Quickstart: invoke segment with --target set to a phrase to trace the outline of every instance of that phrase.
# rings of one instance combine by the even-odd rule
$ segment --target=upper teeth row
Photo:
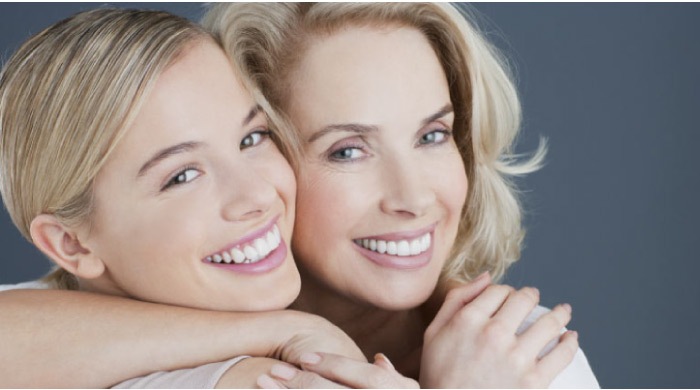
[[[430,233],[426,233],[426,234],[418,238],[411,240],[390,241],[371,239],[362,239],[354,240],[355,243],[367,249],[383,254],[402,256],[413,256],[424,252],[431,246],[431,237]]]
[[[206,258],[207,261],[217,263],[234,263],[238,264],[245,263],[254,263],[266,257],[271,252],[277,248],[281,242],[280,232],[278,228],[275,224],[272,229],[264,236],[256,239],[251,243],[246,244],[241,248],[237,246],[228,251],[223,251],[222,253],[213,255]]]

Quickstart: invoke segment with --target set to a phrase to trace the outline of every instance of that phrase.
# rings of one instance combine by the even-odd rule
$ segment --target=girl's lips
[[[272,251],[264,258],[253,263],[242,263],[238,264],[234,263],[218,263],[210,262],[205,260],[204,263],[233,272],[245,274],[261,274],[269,272],[277,268],[283,264],[287,256],[288,251],[286,243],[282,240],[277,248]]]

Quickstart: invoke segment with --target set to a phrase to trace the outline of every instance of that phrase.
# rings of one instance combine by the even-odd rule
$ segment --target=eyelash
[[[445,128],[440,128],[429,131],[423,134],[418,141],[417,146],[425,146],[440,145],[448,141],[452,136],[452,132]],[[327,160],[342,163],[351,163],[362,159],[363,157],[352,158],[348,157],[340,157],[339,154],[344,151],[351,150],[358,150],[364,153],[364,147],[358,144],[352,145],[344,145],[330,150],[327,156]],[[425,137],[432,134],[439,134],[443,135],[444,139],[434,142],[422,142]]]
[[[448,141],[452,136],[452,132],[449,130],[445,128],[438,128],[440,129],[435,129],[425,133],[419,138],[418,145],[439,145],[444,143]],[[427,136],[433,134],[437,134],[435,133],[439,133],[443,135],[445,137],[441,140],[436,142],[422,143],[422,140]]]
[[[165,185],[161,189],[161,193],[168,190],[175,186],[178,186],[182,184],[190,182],[198,178],[201,174],[197,168],[193,166],[186,166],[180,170],[175,174],[169,178]],[[192,170],[197,171],[198,175],[192,179],[188,181],[178,182],[176,181],[179,177],[187,172]]]
[[[266,130],[256,130],[251,132],[244,137],[240,144],[240,146],[241,150],[256,146],[263,142],[267,139],[269,139],[272,137],[272,133],[273,132],[268,129],[264,129]],[[260,139],[257,143],[250,145],[244,145],[244,141],[250,137],[255,134],[260,134],[261,138]]]
[[[338,153],[349,150],[358,150],[364,152],[363,146],[358,144],[346,144],[337,148],[331,149],[326,157],[330,161],[342,163],[348,163],[352,162],[357,161],[364,157],[350,158],[340,157]]]
[[[176,186],[190,182],[198,178],[201,174],[198,169],[194,166],[188,165],[180,170],[175,174],[169,178],[165,185],[161,188],[161,192],[166,191]],[[245,149],[259,145],[267,139],[268,139],[272,136],[272,132],[269,130],[255,130],[245,136],[239,145],[241,150]],[[178,178],[187,172],[192,170],[197,171],[198,175],[188,181],[177,182]],[[261,136],[260,140],[256,143],[248,145],[244,144],[245,140],[249,138],[255,134],[259,134]]]

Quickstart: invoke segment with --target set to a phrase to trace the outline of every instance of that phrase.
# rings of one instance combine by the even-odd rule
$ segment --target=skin
[[[395,362],[401,373],[418,378],[418,369],[421,358],[421,341],[423,335],[430,336],[426,341],[425,350],[437,356],[445,356],[449,347],[455,346],[460,353],[461,362],[467,365],[474,364],[474,372],[485,372],[478,369],[491,366],[511,356],[513,349],[505,348],[497,349],[492,359],[484,359],[480,352],[493,350],[490,343],[482,343],[475,346],[473,340],[480,338],[492,323],[520,324],[525,315],[523,307],[534,307],[538,299],[528,290],[515,291],[501,286],[490,286],[490,280],[483,279],[479,282],[456,289],[459,293],[453,293],[440,309],[435,320],[431,323],[432,318],[426,318],[417,306],[428,298],[433,291],[438,278],[431,273],[442,266],[435,266],[443,256],[435,256],[436,261],[431,260],[429,265],[417,271],[400,271],[393,269],[384,271],[388,281],[387,286],[394,293],[402,292],[406,295],[398,296],[396,301],[384,298],[377,285],[351,286],[355,282],[359,283],[365,275],[348,277],[319,262],[314,263],[312,258],[307,265],[305,258],[303,273],[304,281],[302,294],[295,308],[326,316],[354,337],[368,357],[380,350],[386,352],[390,360]],[[400,172],[369,172],[384,175],[363,184],[368,185],[386,184],[377,193],[370,191],[370,198],[375,203],[368,203],[357,209],[353,206],[348,212],[353,223],[349,225],[349,229],[339,236],[344,240],[339,248],[353,260],[347,264],[349,270],[365,272],[379,267],[349,251],[356,250],[352,240],[369,235],[392,233],[413,229],[417,226],[403,227],[404,221],[414,221],[418,226],[428,216],[432,216],[436,223],[437,239],[433,240],[434,253],[442,253],[444,242],[454,238],[451,227],[454,220],[449,203],[442,197],[426,197],[423,185],[440,175],[430,175],[423,181],[416,181],[402,169],[411,165],[406,156],[410,153],[414,156],[429,152],[425,150],[423,144],[415,142],[423,138],[417,136],[424,128],[420,126],[425,118],[441,110],[446,102],[444,99],[436,99],[433,105],[416,105],[416,110],[426,107],[432,107],[420,116],[417,111],[411,111],[412,117],[397,119],[396,113],[390,118],[386,116],[386,122],[382,122],[381,110],[376,114],[380,116],[362,118],[365,124],[382,125],[380,134],[367,135],[365,139],[353,139],[363,143],[370,156],[350,168],[336,169],[327,161],[317,160],[316,172],[321,172],[317,180],[312,180],[313,167],[303,168],[300,174],[300,200],[303,189],[311,191],[325,188],[318,183],[322,179],[328,179],[346,176],[352,177],[352,169],[362,168],[362,164],[371,163],[374,158],[389,159],[391,168]],[[235,386],[237,377],[244,382],[241,386],[251,387],[252,370],[263,370],[268,373],[267,378],[272,380],[277,386],[332,387],[328,384],[362,387],[415,387],[416,382],[399,375],[384,363],[366,364],[360,359],[351,359],[322,351],[315,355],[321,358],[309,360],[310,356],[299,352],[305,349],[296,345],[291,359],[278,355],[283,360],[295,362],[308,371],[291,370],[293,374],[284,376],[274,360],[263,359],[259,362],[252,358],[244,365],[235,365],[222,379],[218,386]],[[388,44],[379,38],[410,38],[410,45],[416,45],[415,39],[422,39],[415,32],[407,31],[403,34],[386,34],[386,30],[379,34],[375,31],[370,31],[363,35],[364,41],[357,43],[363,49]],[[439,387],[441,378],[451,379],[441,383],[465,386],[464,378],[449,377],[450,372],[435,371],[433,376],[427,377],[421,372],[421,383],[433,387]],[[536,332],[550,339],[555,337],[561,327],[568,321],[568,316],[557,310],[555,315],[550,316],[549,326]],[[427,93],[436,90],[446,91],[443,74],[427,88],[411,94],[409,90],[402,90],[416,99],[424,94],[431,96],[438,96]],[[425,57],[410,51],[402,52],[410,58],[394,58],[393,66],[412,63],[416,57],[424,57],[428,69],[432,51]],[[348,112],[345,117],[329,117],[326,124],[357,122],[358,118]],[[410,290],[407,280],[411,280],[411,272],[424,272],[432,277],[412,280],[416,283],[416,291]],[[368,215],[384,230],[375,232],[360,220]],[[321,113],[325,111],[319,107],[321,102],[328,103],[346,95],[337,90],[332,99],[317,101],[314,109]],[[521,361],[526,361],[522,357],[528,357],[533,362],[539,350],[531,344],[529,348],[525,348],[531,356],[524,354],[519,355]],[[127,321],[114,320],[109,326],[120,324],[120,329],[133,329],[134,319]],[[372,57],[364,59],[364,63],[377,63],[384,59],[386,52],[378,52]],[[176,323],[170,330],[175,337],[187,337],[187,332]],[[395,140],[384,136],[384,131],[393,131],[387,129],[404,129],[404,133],[397,131]],[[490,383],[498,387],[519,387],[518,383],[508,382]],[[472,327],[460,326],[464,324],[452,319],[466,318],[476,319],[470,323]],[[138,355],[138,351],[147,351],[134,344],[134,349],[124,356]],[[374,96],[354,95],[354,100],[371,100]],[[516,376],[530,376],[526,369],[518,370]],[[197,334],[202,340],[205,347],[211,343],[204,335]],[[128,372],[119,364],[116,369],[120,376]],[[450,115],[438,118],[448,122],[440,124],[450,126]],[[153,363],[142,360],[141,371],[145,367],[152,367]],[[367,173],[354,175],[357,180],[365,180]],[[480,305],[472,305],[483,293],[487,299],[480,300]],[[382,63],[381,66],[394,72],[399,70]],[[420,84],[412,82],[401,84],[406,88]],[[326,260],[341,259],[337,254],[325,252],[333,256]],[[294,121],[303,121],[298,111],[294,117]],[[496,319],[501,307],[509,309]],[[570,337],[559,344],[571,346]],[[386,47],[401,47],[399,40]],[[395,187],[411,191],[386,191]],[[428,202],[428,212],[416,211],[424,207]],[[387,95],[375,89],[378,98]],[[389,100],[387,110],[397,109],[401,107],[392,107]],[[365,196],[368,191],[364,191],[351,200],[356,200],[358,196]],[[449,147],[449,143],[440,143],[438,147]],[[211,333],[217,333],[220,328],[214,328],[210,328]],[[515,345],[520,345],[518,340],[508,339]],[[43,307],[34,300],[33,307]],[[295,88],[308,79],[300,78],[300,82]],[[341,50],[334,53],[346,53],[350,50]],[[507,370],[513,367],[508,365],[501,365]],[[463,168],[448,168],[463,172]],[[125,379],[137,375],[126,375],[121,379]],[[468,184],[464,175],[465,192]],[[394,199],[391,203],[380,199]],[[124,348],[125,343],[114,345]],[[346,83],[345,87],[351,87],[353,83]],[[329,114],[338,112],[329,109]],[[419,172],[422,167],[413,167]],[[438,362],[443,359],[428,359]],[[125,309],[122,313],[128,313],[130,309]],[[258,377],[257,384],[263,385]],[[305,152],[311,146],[305,145]],[[134,368],[127,374],[134,374]],[[355,92],[363,92],[358,87]],[[322,283],[320,274],[325,278]],[[88,343],[93,349],[95,344]],[[305,351],[314,351],[307,347]],[[562,360],[567,363],[567,356]],[[418,195],[413,196],[414,189]],[[179,366],[171,365],[171,369]],[[335,184],[343,185],[342,181]],[[375,196],[382,193],[383,197]],[[177,354],[182,355],[183,349]],[[118,373],[112,373],[113,378]],[[124,338],[128,344],[126,334]],[[397,230],[398,225],[403,226]]]
[[[103,272],[85,279],[77,269],[84,290],[160,303],[223,311],[254,311],[284,309],[296,296],[301,282],[290,252],[285,245],[289,242],[294,215],[295,182],[292,170],[271,139],[265,117],[235,75],[224,54],[212,42],[196,43],[160,76],[129,129],[97,176],[94,186],[95,208],[89,221],[75,231],[75,238],[82,251],[76,261],[100,264]],[[252,273],[216,266],[205,258],[229,247],[252,233],[272,230],[273,224],[281,231],[283,241],[275,251],[280,263],[276,267]],[[43,218],[38,218],[32,231],[41,240]],[[60,256],[49,248],[39,246],[52,256]],[[165,150],[175,150],[165,155],[160,154]]]
[[[423,328],[421,315],[415,308],[426,300],[434,290],[455,236],[468,185],[461,157],[450,134],[453,118],[449,92],[444,74],[428,43],[419,32],[407,29],[391,30],[381,34],[369,29],[350,29],[314,42],[302,60],[292,89],[290,115],[303,139],[305,157],[298,175],[298,211],[304,217],[297,220],[293,245],[305,278],[295,308],[316,313],[330,320],[347,332],[369,356],[381,351],[401,365],[400,358],[419,347]],[[369,259],[353,239],[408,233],[430,229],[432,237],[431,257],[426,265],[411,269],[381,266]],[[313,140],[317,133],[330,126],[350,123],[376,129],[360,134],[349,131],[333,131]],[[411,66],[398,66],[403,61],[410,61]],[[372,67],[363,66],[370,60]],[[339,158],[346,152],[350,157]]]
[[[454,240],[468,188],[464,165],[451,132],[453,120],[449,90],[444,72],[430,44],[418,30],[407,28],[350,27],[326,36],[313,38],[293,75],[288,112],[302,138],[304,155],[298,174],[298,213],[293,244],[303,275],[302,291],[294,307],[328,318],[351,336],[368,357],[380,351],[388,356],[402,374],[419,380],[426,387],[513,387],[546,385],[570,362],[577,345],[573,336],[567,336],[547,367],[537,364],[537,354],[571,318],[564,307],[558,308],[520,338],[514,332],[538,302],[539,294],[533,289],[515,290],[506,286],[490,286],[488,274],[479,281],[452,292],[434,319],[421,307],[433,293]],[[375,365],[358,364],[336,356],[324,355],[314,364],[304,363],[303,368],[321,375],[296,370],[294,375],[279,375],[280,367],[269,371],[272,378],[260,377],[258,384],[267,387],[331,387],[338,385],[358,387],[411,387],[416,383],[379,371]],[[414,237],[417,232],[431,231],[432,239],[428,262],[414,268],[410,258],[393,257],[389,264],[379,263],[356,243],[359,238]],[[452,356],[457,367],[442,365],[445,356]]]
[[[286,244],[290,239],[294,216],[295,182],[292,170],[268,135],[266,119],[236,77],[224,53],[212,42],[203,40],[193,44],[160,75],[130,128],[99,173],[94,185],[95,207],[90,219],[78,227],[64,226],[51,214],[36,216],[29,230],[39,249],[79,277],[81,289],[102,295],[63,291],[54,292],[45,301],[42,292],[11,291],[0,296],[0,305],[10,314],[2,320],[9,352],[27,350],[19,335],[32,333],[32,345],[42,348],[55,343],[57,335],[37,330],[49,323],[90,339],[103,340],[105,356],[92,357],[87,376],[75,379],[60,373],[79,367],[31,349],[30,356],[47,356],[46,366],[58,367],[55,375],[32,376],[31,383],[21,382],[22,375],[2,375],[4,385],[11,387],[62,385],[104,387],[122,380],[150,372],[155,359],[163,370],[220,360],[246,352],[297,362],[301,353],[319,349],[362,357],[354,343],[334,326],[317,317],[291,311],[263,313],[253,317],[241,314],[228,316],[223,311],[279,310],[285,308],[298,294],[300,278]],[[274,223],[283,234],[278,265],[251,274],[218,267],[202,259],[261,229]],[[123,363],[123,371],[113,370],[111,356],[122,353],[124,339],[138,333],[143,357]],[[222,311],[186,319],[186,309],[125,300],[120,297],[187,307]],[[66,317],[42,319],[44,311],[32,310],[38,299],[60,308]],[[118,326],[125,311],[136,331]],[[2,357],[3,367],[12,370],[18,363]],[[168,352],[173,339],[188,340]],[[270,324],[285,323],[285,329],[273,329]],[[186,144],[163,156],[161,151]],[[75,325],[73,318],[88,319]],[[183,358],[182,349],[193,349]]]

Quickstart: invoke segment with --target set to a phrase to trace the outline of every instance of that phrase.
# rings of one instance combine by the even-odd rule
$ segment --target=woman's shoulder
[[[558,375],[550,385],[550,388],[558,389],[559,388],[592,388],[594,389],[601,388],[582,349],[579,348],[572,361],[567,368]],[[517,334],[524,332],[541,317],[551,311],[550,309],[542,306],[537,306],[528,316],[517,330]],[[552,340],[544,349],[540,355],[545,355],[557,344],[558,340]],[[562,333],[566,332],[566,328],[562,328]]]
[[[15,284],[10,284],[0,285],[0,291],[12,290],[17,289],[52,289],[57,288],[53,283],[46,281],[42,279],[36,280]]]

